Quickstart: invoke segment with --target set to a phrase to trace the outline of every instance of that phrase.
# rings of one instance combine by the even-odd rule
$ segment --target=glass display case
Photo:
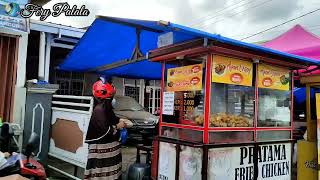
[[[291,97],[292,77],[288,68],[279,67],[261,63],[253,63],[252,60],[238,58],[230,56],[216,55],[211,54],[206,56],[198,56],[191,58],[166,62],[164,66],[164,98],[172,96],[171,106],[167,106],[162,113],[162,127],[161,135],[172,138],[205,143],[255,142],[269,140],[291,139]],[[204,131],[205,117],[207,113],[208,119],[208,132]],[[208,68],[208,58],[211,62]],[[207,106],[205,103],[205,99],[208,99]],[[207,137],[207,141],[203,138],[200,136]],[[209,91],[206,91],[206,84],[208,87]]]

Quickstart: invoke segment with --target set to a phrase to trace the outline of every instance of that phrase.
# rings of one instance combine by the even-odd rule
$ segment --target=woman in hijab
[[[87,132],[86,141],[89,145],[89,150],[87,164],[84,179],[88,180],[93,179],[100,179],[109,180],[121,179],[122,158],[121,153],[121,145],[119,141],[120,134],[119,133],[120,129],[125,128],[125,122],[116,117],[113,111],[112,105],[112,101],[116,91],[113,85],[109,82],[105,83],[101,80],[99,80],[93,84],[93,96],[95,97],[96,101]]]

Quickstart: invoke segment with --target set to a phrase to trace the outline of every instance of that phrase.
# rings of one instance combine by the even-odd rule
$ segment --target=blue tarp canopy
[[[294,91],[295,101],[298,105],[303,104],[301,105],[305,105],[306,99],[306,88],[304,87],[300,87],[302,88],[295,88]],[[319,93],[320,91],[320,89],[318,88],[310,88],[310,98],[313,99],[315,98],[315,93]]]
[[[141,31],[140,36],[140,49],[143,55],[146,56],[147,52],[157,48],[158,35],[169,32],[173,32],[175,37],[174,38],[176,43],[193,39],[201,38],[205,38],[236,46],[243,47],[257,51],[280,56],[286,58],[292,58],[292,59],[303,63],[316,65],[320,63],[319,61],[298,56],[282,52],[235,40],[218,35],[209,33],[172,23],[161,23],[161,21],[154,21],[127,19],[111,17],[98,17],[92,24],[66,59],[59,67],[62,70],[83,72],[87,71],[123,60],[129,60],[132,56],[134,50],[136,46],[137,39],[136,30],[138,27]],[[146,60],[103,71],[97,71],[97,73],[109,76],[115,76],[131,78],[156,79],[161,79],[161,64]]]

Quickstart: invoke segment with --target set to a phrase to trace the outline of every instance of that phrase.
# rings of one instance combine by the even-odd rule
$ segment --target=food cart
[[[221,39],[208,39],[204,38],[162,47],[149,52],[149,59],[155,62],[161,62],[163,66],[162,71],[162,105],[158,140],[154,153],[157,154],[156,172],[153,172],[153,178],[163,180],[181,179],[185,180],[206,179],[218,180],[285,179],[291,179],[293,146],[292,136],[293,126],[293,77],[292,70],[308,67],[313,61],[303,61],[297,57],[253,45]]]

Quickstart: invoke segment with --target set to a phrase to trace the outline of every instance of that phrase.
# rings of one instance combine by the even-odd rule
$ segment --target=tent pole
[[[313,124],[311,118],[311,99],[310,84],[306,84],[306,109],[307,115],[306,113],[307,125],[307,140],[313,142],[314,142],[316,138],[315,127],[313,127]]]
[[[131,56],[130,60],[135,59],[136,59],[143,56],[143,55],[140,49],[140,36],[141,30],[140,28],[136,28],[136,42],[135,47]]]

